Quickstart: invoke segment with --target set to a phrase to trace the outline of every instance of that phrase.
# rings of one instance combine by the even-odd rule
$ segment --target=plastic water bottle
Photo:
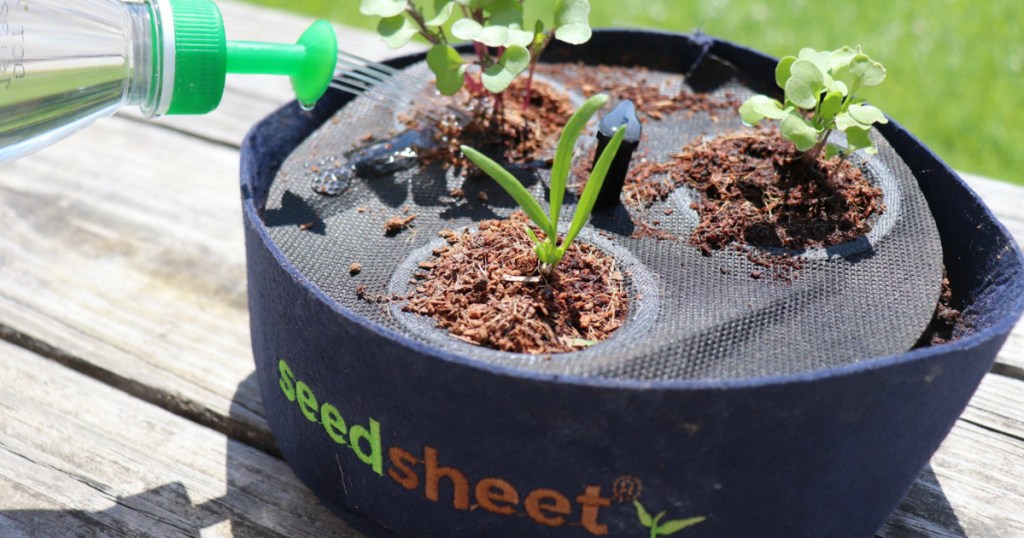
[[[337,62],[337,39],[331,25],[323,20],[313,24],[295,45],[226,41],[221,12],[211,0],[0,0],[0,163],[24,156],[70,135],[124,107],[138,107],[149,118],[167,114],[204,114],[217,108],[224,92],[226,73],[289,75],[300,104],[309,108],[328,90]]]

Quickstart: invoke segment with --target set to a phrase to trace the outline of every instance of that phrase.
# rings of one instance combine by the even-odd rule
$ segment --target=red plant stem
[[[529,108],[532,96],[532,85],[536,66],[536,62],[532,60],[531,63],[525,89],[525,95],[522,108],[525,110]]]
[[[483,93],[483,89],[482,84],[478,81],[468,72],[464,76],[465,83],[470,93],[475,96]]]
[[[486,49],[483,44],[478,42],[474,42],[474,49],[478,57],[479,62],[482,67],[484,66],[486,54]]]
[[[554,31],[554,30],[551,31],[537,48],[537,50],[530,50],[531,56],[531,60],[528,77],[525,90],[525,96],[523,104],[523,108],[524,110],[528,109],[532,98],[532,85],[537,64],[540,57],[551,41]]]

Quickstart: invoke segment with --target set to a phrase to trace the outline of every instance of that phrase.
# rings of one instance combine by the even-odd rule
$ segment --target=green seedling
[[[844,47],[831,52],[803,48],[797,57],[789,56],[780,59],[775,72],[777,84],[784,89],[784,104],[763,94],[752,96],[739,109],[743,122],[748,125],[754,125],[766,118],[780,121],[780,129],[783,136],[794,143],[808,162],[815,162],[824,149],[826,159],[840,155],[844,159],[859,149],[870,155],[878,152],[868,134],[874,123],[884,124],[889,122],[880,110],[854,95],[861,89],[880,85],[886,77],[886,69],[862,52],[860,48]],[[845,149],[827,141],[832,130],[844,131],[848,142]]]
[[[538,57],[554,38],[572,44],[580,44],[589,40],[592,33],[589,23],[589,0],[557,0],[554,4],[554,27],[548,31],[540,20],[530,26],[524,25],[524,0],[432,0],[432,17],[414,0],[361,0],[360,11],[365,15],[381,17],[377,31],[391,48],[403,47],[415,36],[420,35],[432,45],[427,56],[427,64],[436,76],[437,89],[444,95],[454,95],[467,83],[474,89],[483,88],[494,94],[502,94],[517,76],[529,69],[526,103],[529,103],[530,86]],[[475,61],[467,61],[450,45],[457,40],[473,42],[476,55]],[[479,81],[470,70],[470,65],[479,65]]]
[[[664,522],[661,521],[667,512],[663,511],[652,517],[649,513],[638,500],[633,500],[634,504],[636,508],[639,521],[645,527],[650,529],[649,537],[654,538],[661,536],[668,536],[676,533],[684,529],[705,521],[707,517],[701,516],[685,519],[671,520]]]
[[[546,235],[542,241],[528,225],[525,230],[534,244],[534,251],[538,257],[540,274],[546,278],[552,277],[555,268],[588,220],[611,164],[622,142],[626,129],[619,128],[599,158],[591,173],[579,200],[567,234],[559,244],[557,228],[576,142],[589,120],[608,100],[608,95],[600,94],[589,98],[569,120],[560,137],[552,167],[549,194],[550,216],[546,215],[540,204],[513,175],[496,162],[469,146],[462,145],[463,153],[501,186],[513,198],[532,221]]]

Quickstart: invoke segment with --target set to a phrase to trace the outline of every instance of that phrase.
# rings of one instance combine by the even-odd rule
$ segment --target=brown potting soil
[[[503,351],[536,354],[559,353],[580,350],[605,339],[624,323],[629,307],[629,299],[622,274],[611,257],[593,246],[576,242],[570,247],[549,281],[539,276],[533,245],[523,228],[530,222],[522,212],[515,212],[508,220],[483,220],[476,231],[442,233],[448,244],[434,251],[434,257],[420,265],[421,272],[416,275],[417,283],[403,310],[433,317],[439,326],[461,340]]]
[[[577,82],[582,93],[588,96],[598,93],[608,93],[614,101],[630,99],[637,108],[641,122],[662,120],[666,116],[676,112],[685,111],[691,116],[699,112],[707,112],[713,115],[720,110],[729,110],[734,111],[742,104],[741,100],[730,92],[726,92],[722,95],[681,91],[677,94],[654,80],[654,74],[648,69],[641,67],[629,67],[601,65],[590,66],[581,62],[565,64],[541,64],[538,68],[538,73],[549,74],[559,73],[558,77],[567,77]]]
[[[947,343],[954,340],[953,332],[961,316],[961,311],[953,307],[953,295],[949,279],[944,274],[941,289],[940,298],[932,319],[915,348],[925,347]]]
[[[469,121],[461,120],[450,113],[444,114],[440,124],[430,126],[437,128],[435,135],[437,146],[433,151],[422,156],[424,163],[441,162],[460,168],[465,168],[469,161],[460,153],[462,141],[469,141],[478,150],[512,163],[527,163],[536,161],[540,155],[552,154],[562,129],[575,109],[568,94],[540,80],[534,80],[531,86],[529,106],[524,108],[527,88],[525,77],[519,77],[511,85],[499,103],[493,95],[473,91],[466,87],[455,97],[454,108],[467,112]],[[410,122],[420,121],[415,116]]]
[[[669,173],[675,182],[688,184],[702,195],[693,207],[700,215],[700,222],[690,241],[706,254],[734,243],[799,250],[833,246],[861,237],[871,230],[870,217],[884,211],[881,189],[872,185],[857,167],[837,159],[808,163],[794,145],[771,129],[719,137],[709,141],[699,140],[691,143],[674,157]]]

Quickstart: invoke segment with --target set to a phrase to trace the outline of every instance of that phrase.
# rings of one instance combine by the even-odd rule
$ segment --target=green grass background
[[[1024,184],[1024,5],[1018,0],[863,0],[844,2],[825,0],[592,0],[592,27],[648,27],[684,32],[699,28],[708,33],[779,56],[796,53],[803,46],[821,50],[860,44],[868,54],[888,67],[888,78],[881,87],[869,89],[864,95],[920,138],[942,158],[959,170]],[[257,3],[328,18],[347,25],[373,29],[377,22],[358,13],[359,0],[248,0]],[[548,15],[554,0],[530,0],[527,18]]]

